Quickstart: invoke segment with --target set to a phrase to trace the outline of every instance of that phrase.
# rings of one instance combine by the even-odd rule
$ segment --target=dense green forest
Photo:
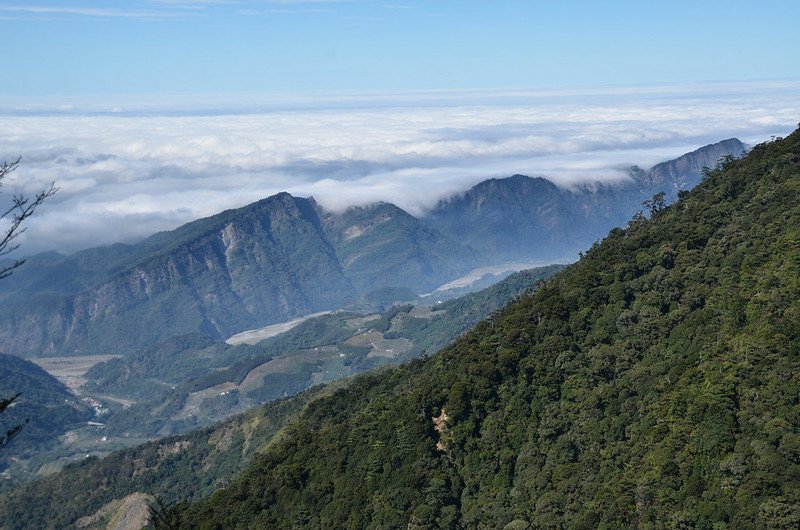
[[[0,416],[0,432],[4,435],[9,430],[19,425],[24,425],[23,429],[0,452],[0,472],[5,471],[11,463],[29,458],[37,452],[56,444],[56,438],[72,426],[95,418],[95,412],[91,407],[71,393],[67,387],[34,363],[7,354],[0,354],[0,399],[7,399],[20,394]],[[2,474],[0,480],[5,479]]]
[[[292,359],[294,354],[320,346],[347,352],[345,360],[353,371],[413,358],[444,345],[511,300],[541,285],[542,280],[563,269],[562,264],[518,272],[483,290],[438,304],[433,314],[406,304],[369,316],[340,312],[311,319],[284,333],[252,345],[231,346],[196,335],[178,336],[128,359],[116,359],[97,365],[88,372],[89,386],[94,391],[141,396],[151,393],[150,399],[104,418],[106,435],[129,432],[153,435],[165,426],[188,428],[217,415],[223,417],[237,405],[230,399],[244,399],[244,394],[205,399],[201,417],[175,422],[168,421],[184,404],[189,393],[227,382],[241,382],[252,369],[274,358],[299,369],[307,369]],[[90,516],[103,507],[137,492],[153,495],[165,502],[202,498],[233,479],[252,457],[270,443],[272,436],[298,415],[308,402],[349,383],[345,381],[322,387],[318,385],[296,396],[269,403],[217,425],[182,436],[172,436],[99,459],[94,457],[67,466],[64,470],[0,496],[0,520],[7,521],[3,527],[62,527],[74,525],[82,517]],[[367,358],[365,348],[348,345],[347,340],[362,333],[379,333],[385,336],[406,338],[413,346],[397,359]],[[260,397],[282,395],[282,390],[297,383],[296,393],[310,385],[310,371],[300,378],[276,371],[256,391]],[[164,392],[165,385],[147,378],[148,374],[176,383],[176,388]],[[91,486],[76,494],[72,485],[77,483]],[[38,454],[39,461],[59,451],[55,448],[50,453]],[[355,319],[359,328],[346,325]]]
[[[636,216],[625,229],[615,229],[576,264],[558,274],[534,294],[522,297],[438,354],[386,372],[362,376],[329,397],[314,401],[288,431],[254,459],[241,477],[206,500],[172,509],[170,522],[188,528],[256,527],[261,528],[498,528],[559,527],[582,528],[797,528],[800,524],[800,166],[800,131],[787,138],[755,147],[744,160],[725,159],[674,206],[651,201],[649,216]]]
[[[44,479],[20,486],[17,490],[0,496],[0,528],[60,528],[74,527],[80,518],[93,515],[106,505],[136,492],[145,492],[164,502],[170,503],[180,499],[199,499],[224,486],[248,463],[256,452],[263,449],[289,420],[297,415],[308,402],[338,387],[319,386],[291,398],[270,403],[209,428],[197,430],[187,435],[168,437],[116,453],[104,458],[91,457],[69,466],[62,471]]]

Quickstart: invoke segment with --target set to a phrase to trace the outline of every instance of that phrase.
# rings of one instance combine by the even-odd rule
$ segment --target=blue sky
[[[66,251],[120,241],[130,241],[282,191],[313,197],[330,210],[383,199],[422,216],[431,205],[484,179],[519,173],[546,177],[560,185],[621,179],[632,163],[645,167],[734,135],[751,144],[791,132],[800,120],[800,1],[595,1],[221,0],[0,0],[0,46],[5,74],[0,87],[0,161],[22,157],[22,164],[5,186],[5,193],[33,194],[54,181],[61,189],[31,220],[20,240],[26,253],[50,249]]]
[[[4,0],[0,6],[1,39],[6,73],[0,95],[35,98],[41,96],[108,96],[135,95],[370,92],[439,89],[478,89],[613,85],[788,78],[800,76],[800,2],[792,1],[538,1],[278,0],[177,0],[105,1],[79,0]]]

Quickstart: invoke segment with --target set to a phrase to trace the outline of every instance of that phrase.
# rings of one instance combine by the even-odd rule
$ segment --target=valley
[[[332,395],[315,402],[229,486],[200,501],[177,506],[169,513],[178,526],[331,527],[539,528],[556,527],[595,528],[793,528],[800,519],[800,470],[797,457],[800,333],[795,316],[800,314],[800,229],[800,129],[788,137],[756,146],[746,158],[721,162],[702,183],[673,206],[662,206],[616,230],[530,295],[518,298],[431,357],[360,377]]]
[[[311,318],[320,316],[331,313],[328,311],[322,311],[303,316],[289,321],[251,330],[247,330],[236,334],[228,338],[225,342],[230,345],[245,344],[254,344],[260,341],[274,336],[287,331]]]
[[[315,385],[325,384],[380,366],[404,362],[441,346],[541,278],[545,278],[564,267],[559,265],[538,268],[515,274],[485,290],[436,305],[436,311],[425,305],[394,306],[384,313],[324,312],[243,334],[233,341],[217,342],[198,337],[171,340],[134,358],[111,355],[39,358],[34,361],[68,384],[74,393],[94,409],[93,424],[73,427],[53,446],[38,452],[36,459],[12,465],[8,474],[18,480],[55,472],[67,463],[93,456],[101,456],[158,437],[179,433],[224,419],[268,401],[293,395]],[[473,307],[480,300],[480,309]]]
[[[451,286],[474,282],[470,273],[495,275],[495,264],[555,263],[587,249],[616,226],[624,226],[654,194],[667,190],[674,201],[676,191],[689,189],[700,181],[703,167],[713,167],[722,156],[739,156],[747,147],[735,138],[708,145],[646,170],[634,166],[623,183],[565,189],[543,178],[520,175],[486,180],[439,203],[419,218],[390,203],[377,203],[352,207],[340,212],[327,211],[313,199],[279,193],[243,207],[225,211],[149,237],[132,245],[119,244],[83,250],[68,256],[50,253],[32,256],[13,282],[0,283],[0,340],[10,352],[25,357],[114,354],[129,357],[179,335],[199,334],[221,342],[245,331],[264,328],[336,308],[362,312],[387,310],[395,302],[415,301],[420,293],[427,293],[467,275]],[[484,284],[477,278],[475,288],[488,286],[491,275]],[[467,292],[449,288],[451,296]]]
[[[70,387],[93,411],[91,418],[65,428],[59,437],[38,448],[35,455],[12,462],[5,471],[5,490],[31,479],[53,476],[47,484],[60,484],[62,475],[98,473],[95,462],[116,462],[159,447],[157,461],[193,466],[201,456],[192,444],[201,431],[202,444],[216,444],[220,426],[233,424],[239,434],[250,432],[240,419],[291,408],[260,440],[264,447],[273,447],[272,436],[282,432],[284,426],[323,395],[371,382],[381,388],[398,373],[389,367],[402,364],[402,370],[416,370],[447,357],[452,354],[436,352],[454,342],[472,341],[474,325],[485,331],[487,317],[493,324],[507,312],[506,304],[529,304],[554,274],[561,276],[564,265],[544,265],[519,254],[500,265],[482,264],[474,257],[435,275],[426,275],[423,263],[431,264],[436,250],[448,240],[446,221],[441,235],[433,235],[429,227],[420,232],[432,242],[426,251],[416,241],[417,277],[391,275],[404,256],[377,266],[373,258],[360,264],[361,256],[384,252],[387,234],[398,238],[401,248],[409,230],[420,230],[420,221],[389,205],[353,209],[339,219],[318,209],[313,203],[282,195],[264,203],[300,216],[318,215],[333,244],[328,257],[344,258],[341,279],[349,289],[336,310],[307,311],[281,321],[221,336],[222,311],[215,309],[201,318],[217,315],[212,326],[188,327],[162,340],[151,339],[120,354],[37,357],[32,360]],[[213,231],[222,228],[226,267],[236,264],[231,258],[246,241],[236,228],[239,216],[263,215],[244,209],[177,230],[180,244],[168,243],[175,235],[161,233],[139,246],[197,257],[194,240],[215,246]],[[104,519],[112,510],[103,506],[124,506],[129,495],[165,494],[170,502],[186,498],[153,476],[146,483],[117,483],[114,492],[93,497],[91,505],[76,507],[75,516]],[[470,407],[460,396],[468,390],[454,388],[432,413],[437,438],[432,446],[440,453],[450,453],[459,431],[451,428]],[[508,185],[523,191],[543,185],[538,180],[519,177],[477,185],[470,193],[480,196],[483,185],[502,195]],[[184,275],[180,282],[157,296],[161,302],[190,293],[184,288],[199,280]],[[234,467],[204,470],[219,480],[230,481],[248,460],[242,459]],[[473,206],[451,206],[445,205],[431,219],[442,219]],[[496,361],[478,368],[459,368],[457,372],[496,371],[506,360]],[[155,294],[156,277],[148,279],[141,275],[143,293]],[[479,226],[494,222],[481,205],[476,218]],[[201,279],[214,270],[222,258],[217,257],[202,268]],[[631,231],[640,223],[650,222],[643,216],[632,220],[624,230]],[[512,359],[514,349],[502,346],[495,353]],[[363,280],[379,272],[390,284]],[[22,294],[41,279],[24,278]],[[165,442],[183,436],[173,452]],[[529,235],[541,232],[541,225],[528,227]],[[488,252],[501,255],[510,250],[494,247]],[[229,295],[206,293],[206,300]],[[371,419],[356,420],[377,429]],[[354,395],[347,409],[363,398]],[[409,448],[410,440],[392,442]],[[669,173],[652,171],[647,178]],[[482,383],[477,381],[474,392],[480,393]],[[428,389],[429,396],[438,396],[438,390]],[[583,259],[567,269],[579,269]],[[6,293],[6,301],[14,300],[14,293]],[[134,249],[121,252],[129,257]],[[357,378],[365,371],[373,375]],[[379,410],[368,413],[380,417]],[[401,228],[394,236],[393,226]]]
[[[311,0],[36,0],[0,2],[4,71],[0,105],[0,530],[800,530],[800,1],[534,2]]]
[[[129,382],[131,374],[154,374],[175,386],[153,400],[116,411],[103,428],[103,436],[135,439],[137,433],[161,438],[101,459],[87,458],[93,439],[69,433],[88,450],[78,462],[0,496],[0,514],[5,520],[48,521],[63,527],[87,517],[104,521],[131,496],[155,495],[174,505],[165,514],[179,527],[250,525],[260,527],[323,527],[368,526],[371,520],[390,525],[526,527],[562,521],[570,525],[622,527],[677,518],[699,528],[712,520],[726,520],[734,527],[784,527],[784,517],[794,517],[796,475],[793,448],[797,330],[789,316],[797,313],[797,228],[787,220],[797,215],[798,132],[789,140],[758,146],[748,158],[721,164],[675,206],[665,206],[616,229],[574,264],[516,272],[487,289],[429,306],[404,304],[379,312],[340,311],[313,317],[258,343],[231,345],[194,335],[170,339],[137,356],[109,359],[86,372],[87,388],[140,391],[142,377]],[[633,482],[655,501],[644,505],[625,493]],[[243,413],[208,427],[200,427],[239,409]],[[76,493],[71,485],[77,482],[90,486]],[[323,503],[313,491],[329,491]],[[694,487],[692,496],[673,495]]]
[[[91,355],[89,356],[47,357],[33,359],[33,362],[49,373],[64,384],[73,391],[78,391],[82,385],[86,383],[85,374],[96,364],[118,358],[122,357],[119,355]]]
[[[482,280],[492,282],[496,281],[505,275],[522,270],[544,266],[550,264],[546,262],[520,262],[516,263],[506,263],[498,265],[479,267],[471,270],[465,275],[439,286],[430,293],[419,295],[424,298],[447,291],[458,290],[472,287],[478,282]],[[566,263],[570,261],[569,259],[562,259],[560,263]]]

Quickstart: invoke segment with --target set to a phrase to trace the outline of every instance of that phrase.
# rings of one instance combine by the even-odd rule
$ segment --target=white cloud
[[[71,15],[92,17],[113,18],[158,18],[168,16],[164,13],[149,11],[136,11],[113,9],[107,9],[91,8],[75,6],[36,6],[12,5],[10,6],[0,6],[0,11],[32,14],[37,15],[48,15],[52,14],[61,15]]]
[[[752,144],[793,130],[800,114],[796,83],[648,87],[561,91],[447,92],[284,99],[238,98],[238,107],[223,100],[206,103],[158,103],[148,108],[117,101],[100,108],[77,104],[59,110],[59,104],[0,110],[0,159],[24,158],[8,191],[32,193],[54,180],[62,190],[38,212],[23,240],[25,252],[54,248],[70,250],[98,244],[132,240],[285,190],[297,195],[313,195],[326,207],[338,209],[357,203],[386,199],[419,215],[441,198],[464,189],[483,179],[517,173],[546,176],[564,187],[580,182],[625,178],[622,169],[634,163],[645,167],[732,135]]]

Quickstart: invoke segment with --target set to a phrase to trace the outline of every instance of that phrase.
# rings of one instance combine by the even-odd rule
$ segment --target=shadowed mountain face
[[[527,250],[537,249],[545,252],[546,257],[555,257],[565,243],[559,243],[559,250],[552,247],[564,234],[564,227],[575,220],[564,218],[566,193],[546,179],[516,175],[509,178],[484,181],[462,195],[440,203],[428,218],[431,225],[440,227],[446,233],[460,238],[484,255],[498,255],[505,259],[514,259]]]
[[[351,209],[339,215],[322,211],[312,199],[296,198],[284,193],[250,205],[191,223],[173,231],[157,234],[136,245],[121,245],[85,250],[67,258],[50,252],[31,259],[32,268],[7,282],[0,312],[0,335],[9,351],[31,355],[50,352],[83,353],[130,352],[180,334],[196,332],[223,339],[240,331],[319,311],[340,308],[359,296],[384,287],[398,287],[417,292],[427,290],[468,271],[475,258],[472,250],[446,237],[395,206],[386,204]],[[7,288],[19,279],[17,291]]]
[[[721,159],[731,156],[737,158],[742,156],[747,150],[747,146],[734,137],[701,148],[671,161],[660,163],[654,166],[647,172],[642,172],[636,180],[644,196],[648,197],[663,190],[668,197],[675,198],[679,190],[689,190],[698,184],[704,167],[714,168]]]
[[[478,257],[475,252],[455,238],[449,238],[433,227],[428,225],[392,204],[382,203],[370,206],[351,208],[340,214],[322,213],[322,221],[325,231],[336,250],[345,274],[360,291],[367,293],[382,285],[408,288],[417,292],[430,290],[468,271]]]
[[[564,189],[543,178],[535,178],[519,175],[503,179],[491,179],[478,184],[465,193],[440,202],[426,220],[450,237],[457,238],[482,254],[503,260],[571,258],[605,235],[611,227],[625,225],[637,211],[642,210],[642,202],[663,191],[668,201],[675,200],[678,190],[689,190],[700,181],[703,167],[714,167],[724,156],[740,156],[747,148],[738,139],[730,139],[698,149],[669,162],[660,163],[647,172],[635,166],[630,169],[630,179],[622,182]]]
[[[94,419],[95,415],[91,407],[75,396],[67,387],[34,363],[13,356],[0,353],[0,400],[19,394],[18,398],[0,415],[0,436],[5,435],[9,430],[18,425],[23,425],[22,430],[0,452],[0,472],[4,471],[13,462],[20,459],[30,458],[45,447],[57,444],[57,437],[76,425]]]
[[[9,294],[0,311],[0,335],[9,351],[31,353],[55,351],[112,352],[127,351],[183,333],[201,331],[213,337],[226,337],[235,331],[323,309],[335,308],[351,299],[354,290],[342,271],[334,249],[327,241],[312,201],[283,193],[242,208],[191,223],[171,232],[158,234],[138,244],[89,250],[64,259],[16,293]],[[65,278],[65,285],[59,285],[58,278]]]
[[[324,212],[314,201],[282,193],[247,206],[193,222],[172,231],[159,233],[135,245],[116,245],[85,250],[67,257],[52,252],[36,256],[12,278],[0,283],[0,339],[8,352],[30,356],[52,353],[129,353],[177,335],[199,332],[219,340],[245,330],[316,312],[345,306],[374,293],[424,293],[479,266],[522,260],[551,261],[571,259],[614,227],[624,225],[641,206],[641,201],[660,191],[671,192],[699,181],[702,166],[713,166],[721,156],[740,153],[745,147],[737,140],[725,140],[644,172],[634,168],[630,182],[565,190],[544,179],[521,176],[487,180],[461,195],[440,203],[426,219],[418,219],[390,203],[351,208],[341,213]]]

